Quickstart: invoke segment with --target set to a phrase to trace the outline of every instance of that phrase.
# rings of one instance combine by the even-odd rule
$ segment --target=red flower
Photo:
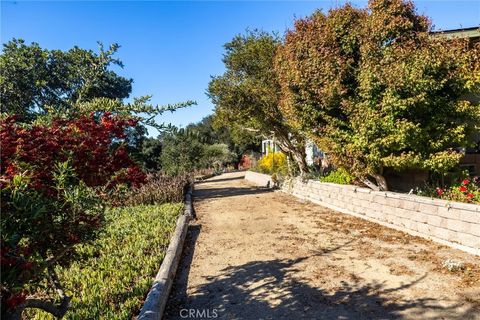
[[[436,191],[439,197],[440,196],[444,193],[444,190],[440,188],[437,188]]]
[[[15,169],[13,165],[11,164],[10,163],[7,167],[6,172],[8,175],[13,176],[15,172]]]
[[[466,190],[468,189],[464,186],[460,186],[459,189],[459,191],[464,192],[468,191]]]
[[[474,196],[474,194],[472,193],[468,193],[466,196],[467,198],[472,199]]]
[[[464,179],[462,182],[462,184],[466,186],[467,185],[471,182],[467,179]]]

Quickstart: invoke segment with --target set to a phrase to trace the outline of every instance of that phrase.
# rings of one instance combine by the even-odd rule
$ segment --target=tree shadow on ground
[[[222,269],[220,275],[204,277],[204,284],[190,289],[190,295],[187,295],[188,278],[195,249],[195,243],[201,230],[201,225],[191,225],[189,229],[181,263],[167,307],[164,319],[204,319],[211,318],[215,309],[216,319],[235,319],[246,320],[269,319],[403,319],[407,316],[412,319],[477,319],[478,310],[466,308],[459,312],[460,304],[450,303],[444,305],[435,299],[429,298],[428,294],[421,298],[409,298],[405,290],[422,282],[427,274],[415,280],[397,287],[392,287],[381,281],[368,282],[358,278],[339,278],[337,287],[327,289],[313,285],[315,279],[302,278],[298,276],[305,266],[303,262],[314,256],[326,255],[341,248],[352,244],[356,239],[351,240],[337,247],[318,251],[314,255],[291,259],[277,259],[251,262]],[[214,188],[195,190],[195,199],[205,199],[272,192],[271,190],[255,188]],[[179,312],[185,309],[210,312],[204,316],[186,317]]]
[[[478,310],[469,309],[459,314],[456,304],[448,307],[442,306],[434,298],[406,299],[400,292],[421,282],[427,274],[411,282],[394,288],[386,286],[384,282],[365,283],[360,279],[341,281],[334,291],[311,286],[311,279],[302,279],[294,276],[301,271],[300,263],[310,257],[302,257],[295,259],[277,259],[265,261],[254,261],[241,265],[224,268],[218,277],[205,276],[207,283],[196,288],[190,296],[186,296],[186,281],[185,288],[178,297],[178,304],[170,305],[168,311],[168,319],[180,319],[180,309],[209,310],[211,316],[214,309],[219,319],[243,319],[247,320],[262,319],[403,319],[406,312],[409,318],[424,319],[475,319]],[[333,249],[322,251],[315,255],[326,255],[352,242]]]
[[[164,320],[169,314],[174,315],[173,320],[178,316],[178,310],[181,309],[187,295],[187,288],[191,265],[194,255],[196,242],[201,231],[201,224],[191,224],[188,228],[181,259],[172,287],[170,296],[167,303]]]
[[[200,200],[220,198],[237,196],[248,195],[262,194],[266,193],[273,192],[271,189],[256,187],[235,188],[229,187],[225,187],[221,188],[196,189],[194,192],[194,197],[196,200]]]

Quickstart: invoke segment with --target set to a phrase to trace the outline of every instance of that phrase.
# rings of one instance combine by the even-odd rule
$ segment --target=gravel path
[[[197,185],[195,193],[195,208],[198,219],[191,224],[181,262],[164,319],[408,319],[480,319],[480,261],[477,257],[390,229],[316,205],[302,201],[286,194],[258,188],[243,180],[243,173],[231,173],[215,177]],[[450,271],[441,266],[447,258],[463,262],[463,269]]]

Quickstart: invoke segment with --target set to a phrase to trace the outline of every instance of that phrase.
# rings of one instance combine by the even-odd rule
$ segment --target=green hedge
[[[327,175],[323,177],[319,178],[321,182],[327,182],[341,184],[350,184],[354,179],[354,177],[349,174],[346,170],[342,168],[338,168]]]
[[[127,207],[111,209],[106,213],[107,225],[104,232],[94,243],[80,246],[75,252],[84,258],[74,263],[67,268],[60,268],[58,272],[61,281],[68,293],[73,296],[70,309],[65,316],[66,319],[129,319],[139,311],[152,283],[152,279],[155,275],[163,259],[168,246],[170,237],[175,228],[177,218],[183,208],[183,203],[173,204]],[[53,319],[50,315],[40,311],[29,311],[29,318],[42,319]]]

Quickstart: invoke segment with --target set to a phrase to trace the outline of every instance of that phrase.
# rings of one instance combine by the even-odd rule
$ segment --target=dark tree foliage
[[[280,98],[280,87],[277,76],[274,70],[274,58],[281,41],[278,36],[259,31],[254,31],[234,37],[229,43],[225,44],[225,52],[223,60],[226,70],[224,75],[213,77],[208,88],[208,94],[215,106],[215,116],[217,123],[222,123],[232,130],[233,136],[274,137],[282,150],[295,159],[301,172],[305,172],[307,168],[305,157],[304,142],[303,135],[292,126],[287,123],[279,108]]]
[[[203,149],[203,145],[194,134],[191,134],[183,128],[169,133],[164,134],[161,138],[162,142],[162,152],[160,158],[163,171],[170,175],[177,175],[191,172],[199,167]]]
[[[0,101],[3,112],[19,116],[26,120],[33,120],[37,115],[46,113],[50,108],[59,111],[69,109],[75,103],[89,101],[97,97],[116,99],[127,98],[131,92],[133,80],[122,77],[108,69],[112,65],[122,66],[121,62],[113,57],[120,46],[113,44],[106,52],[101,44],[99,53],[75,47],[67,51],[42,49],[37,43],[26,44],[22,39],[13,39],[4,45],[0,60]]]
[[[141,153],[142,163],[145,170],[150,171],[158,171],[161,167],[160,162],[160,158],[162,150],[162,144],[159,139],[151,138],[147,138],[143,140],[141,147]]]

